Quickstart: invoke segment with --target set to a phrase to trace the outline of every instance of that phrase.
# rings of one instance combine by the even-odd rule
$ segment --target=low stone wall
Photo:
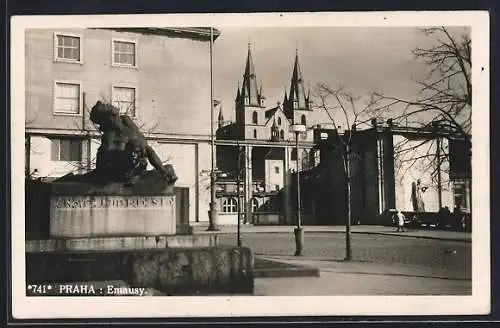
[[[254,286],[253,267],[253,257],[250,249],[243,247],[206,247],[202,248],[177,248],[109,251],[53,252],[26,253],[26,284],[49,283],[61,283],[79,281],[96,281],[123,280],[132,287],[153,288],[168,295],[198,295],[221,294],[252,294]]]
[[[116,250],[139,249],[148,249],[174,247],[181,247],[185,248],[196,247],[216,247],[218,238],[217,234],[204,234],[202,235],[174,235],[152,236],[111,237],[81,238],[49,239],[31,240],[25,241],[25,251],[28,253],[44,252],[63,251],[99,251]]]

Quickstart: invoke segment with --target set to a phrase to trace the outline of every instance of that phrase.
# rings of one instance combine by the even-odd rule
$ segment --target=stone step
[[[133,236],[111,237],[68,238],[59,238],[35,240],[27,240],[25,243],[25,249],[26,253],[50,252],[55,251],[82,251],[95,250],[99,251],[112,250],[142,249],[163,248],[171,248],[180,247],[184,248],[197,247],[210,247],[217,246],[217,236],[208,234],[198,235],[174,235],[152,236]]]
[[[319,277],[320,275],[319,269],[315,267],[298,265],[294,265],[287,263],[269,260],[270,259],[255,258],[254,263],[254,278],[274,278],[297,277]]]

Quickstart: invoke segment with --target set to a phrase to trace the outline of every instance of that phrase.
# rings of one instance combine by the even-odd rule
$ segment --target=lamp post
[[[306,131],[305,125],[298,124],[294,124],[290,126],[290,132],[295,133],[295,140],[296,144],[295,145],[296,151],[297,185],[297,225],[294,231],[295,238],[296,248],[295,256],[301,256],[303,248],[303,229],[301,225],[301,207],[300,184],[299,156],[299,145],[298,147],[299,134]]]
[[[238,219],[237,226],[237,247],[241,247],[242,243],[241,242],[241,204],[240,189],[240,185],[241,163],[241,146],[240,148],[239,143],[238,141],[237,150],[238,157],[237,160],[237,208],[238,214],[237,221]]]
[[[210,115],[211,139],[211,164],[210,181],[210,185],[209,224],[208,231],[215,231],[219,230],[217,224],[218,215],[217,211],[216,200],[216,186],[215,157],[215,147],[214,124],[214,109],[213,86],[213,41],[214,43],[213,29],[214,28],[210,27],[210,105],[211,111]]]

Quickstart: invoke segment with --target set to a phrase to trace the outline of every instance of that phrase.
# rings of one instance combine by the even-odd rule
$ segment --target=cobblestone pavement
[[[455,279],[471,279],[471,243],[465,240],[444,240],[420,238],[409,238],[402,236],[378,234],[352,234],[352,252],[353,260],[360,262],[367,262],[381,264],[399,264],[411,266],[422,266],[439,277],[449,277]],[[345,258],[345,235],[340,233],[310,232],[304,235],[304,259],[315,260],[339,261]],[[242,233],[242,245],[250,247],[256,256],[293,256],[295,249],[293,232],[285,233]],[[236,234],[219,233],[219,244],[236,245]]]

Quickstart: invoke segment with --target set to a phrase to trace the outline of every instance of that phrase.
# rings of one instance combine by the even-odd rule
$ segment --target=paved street
[[[462,295],[471,294],[471,249],[470,234],[461,232],[441,231],[416,231],[400,234],[393,233],[393,229],[386,227],[379,227],[381,231],[377,233],[376,228],[370,228],[365,231],[352,234],[353,262],[344,262],[345,252],[345,235],[340,231],[329,229],[306,229],[304,240],[304,256],[300,258],[293,256],[295,250],[294,237],[290,227],[276,228],[245,227],[242,234],[243,245],[250,247],[256,257],[319,268],[321,277],[273,278],[256,279],[255,295],[436,295],[445,294]],[[219,244],[236,245],[236,234],[225,228],[218,234]]]
[[[462,241],[451,241],[431,239],[369,234],[352,234],[352,252],[354,260],[386,264],[394,263],[425,266],[437,270],[444,270],[453,272],[464,279],[469,279],[471,275],[471,243]],[[344,234],[336,233],[306,233],[304,237],[304,256],[310,259],[329,260],[335,261],[342,260],[345,256],[345,239]],[[281,256],[293,255],[295,250],[293,233],[246,233],[241,236],[243,245],[250,247],[256,256],[262,255]],[[232,234],[219,234],[219,244],[236,245],[236,236]]]

